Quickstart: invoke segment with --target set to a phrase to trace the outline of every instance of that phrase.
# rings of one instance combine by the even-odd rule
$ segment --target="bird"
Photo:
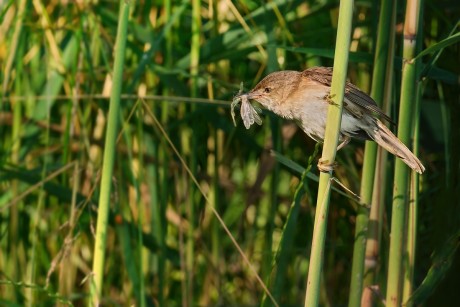
[[[317,142],[324,142],[328,106],[330,106],[330,94],[333,70],[331,67],[313,67],[302,71],[287,70],[274,72],[266,76],[251,90],[243,98],[257,101],[265,108],[284,118],[296,121],[302,130],[311,138]],[[351,138],[374,141],[379,145],[400,159],[413,170],[420,174],[424,172],[425,168],[418,158],[380,121],[378,116],[393,124],[392,119],[384,113],[370,96],[351,83],[347,81],[345,87],[341,125],[337,150],[348,144]]]

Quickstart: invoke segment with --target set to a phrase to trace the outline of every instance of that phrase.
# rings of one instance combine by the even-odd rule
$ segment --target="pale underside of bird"
[[[258,111],[248,100],[256,100],[263,106],[278,115],[284,118],[295,120],[305,133],[317,142],[322,142],[324,138],[327,118],[327,110],[330,104],[328,99],[332,80],[332,68],[320,67],[313,67],[302,72],[294,71],[282,71],[271,73],[262,80],[249,93],[242,93],[242,88],[232,103],[231,112],[234,120],[234,107],[241,101],[240,115],[247,130],[253,123],[262,124]],[[364,140],[372,140],[399,158],[415,171],[421,174],[425,169],[419,159],[376,117],[380,116],[389,122],[393,122],[377,105],[371,97],[349,82],[347,82],[345,88],[341,125],[338,150],[346,145],[352,137]]]

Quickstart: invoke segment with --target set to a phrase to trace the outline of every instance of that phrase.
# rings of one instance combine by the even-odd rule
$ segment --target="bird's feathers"
[[[404,162],[411,168],[420,174],[424,172],[425,168],[417,157],[380,121],[376,120],[377,125],[377,129],[374,130],[373,133],[368,133],[374,141],[391,153],[398,157]]]
[[[275,72],[267,76],[252,90],[247,95],[247,99],[254,99],[273,112],[285,118],[297,120],[305,133],[317,141],[323,141],[325,134],[328,106],[327,97],[330,93],[332,80],[332,68],[320,67],[313,67],[302,72],[290,71]],[[419,173],[423,172],[425,168],[418,159],[377,117],[379,116],[393,123],[389,117],[379,108],[373,99],[350,82],[346,82],[343,103],[343,111],[339,139],[344,140],[348,137],[353,137],[368,140],[372,139],[384,148],[401,159],[410,167]],[[249,120],[256,121],[257,117],[251,117],[252,113],[244,112]]]
[[[347,100],[366,111],[366,110],[378,114],[391,123],[395,124],[394,123],[391,118],[384,113],[378,106],[374,100],[368,95],[351,83],[347,81],[345,87],[345,101],[344,108],[349,112],[355,116],[360,117],[362,116],[362,112],[353,107],[350,103],[346,103],[346,99]],[[302,76],[318,82],[322,84],[330,87],[332,82],[333,69],[329,67],[314,67],[305,70],[302,72]]]

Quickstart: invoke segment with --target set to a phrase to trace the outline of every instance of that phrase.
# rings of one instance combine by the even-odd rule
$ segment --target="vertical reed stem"
[[[400,159],[397,158],[395,168],[394,191],[392,213],[391,236],[389,255],[389,268],[387,282],[386,302],[388,307],[393,306],[400,306],[402,295],[402,280],[404,272],[403,266],[404,248],[405,237],[407,232],[406,219],[406,212],[408,203],[409,169]],[[416,76],[415,62],[413,60],[415,54],[419,12],[420,8],[418,0],[407,0],[404,31],[403,72],[402,78],[400,110],[398,138],[405,144],[409,144],[411,139],[412,128],[414,109],[414,103],[416,96],[416,88],[415,84]]]
[[[340,128],[345,84],[346,80],[350,39],[352,24],[353,0],[345,0],[340,2],[334,66],[330,97],[331,103],[328,109],[327,122],[325,135],[324,146],[321,159],[326,163],[334,164]],[[306,292],[305,307],[311,307],[318,306],[319,302],[321,278],[328,212],[330,191],[330,181],[332,177],[332,172],[321,172],[318,191],[317,204],[314,227],[309,270],[307,282]]]
[[[377,145],[375,142],[366,142],[363,172],[361,183],[360,198],[360,205],[357,212],[355,236],[352,265],[350,294],[349,297],[349,306],[360,307],[364,279],[364,275],[366,244],[368,234],[369,220],[369,207],[371,203],[374,186],[374,179],[376,163]],[[392,28],[392,11],[395,6],[394,1],[384,0],[382,3],[380,12],[373,72],[371,96],[376,102],[381,104],[384,99],[385,88],[391,81],[386,78],[388,69],[392,69],[389,54],[393,52],[389,48],[393,38],[392,31],[387,31]]]
[[[193,305],[194,272],[195,250],[195,239],[194,235],[195,231],[195,222],[196,218],[195,213],[195,202],[197,194],[197,191],[192,181],[189,181],[190,185],[190,192],[188,202],[188,213],[187,211],[189,226],[187,233],[186,256],[186,264],[187,274],[186,289],[187,293],[184,302],[189,306]],[[192,0],[192,24],[190,62],[191,88],[191,97],[197,97],[198,93],[198,78],[199,68],[200,46],[201,18],[201,0]],[[193,173],[196,173],[197,169],[197,157],[194,153],[198,152],[198,135],[192,132],[191,142],[192,146],[192,150],[190,158],[190,167]],[[192,105],[192,112],[196,110],[196,106]],[[202,129],[195,129],[199,132]]]
[[[106,241],[108,225],[108,219],[110,204],[111,185],[116,147],[116,138],[117,134],[120,109],[120,99],[122,84],[123,66],[124,62],[128,20],[131,3],[130,1],[121,1],[120,14],[116,40],[114,61],[113,78],[106,135],[103,160],[103,167],[100,192],[98,213],[94,251],[93,270],[93,279],[91,283],[91,294],[88,306],[98,306],[102,291],[104,270]]]
[[[406,302],[411,296],[413,289],[413,282],[415,270],[415,259],[417,242],[418,216],[419,194],[419,187],[420,175],[416,173],[413,173],[411,183],[410,200],[408,210],[408,226],[406,247],[407,259],[405,262],[405,274],[403,284],[402,302]],[[414,154],[418,156],[419,143],[418,145],[420,120],[420,110],[423,91],[423,84],[416,79],[415,110],[414,127],[413,150]],[[422,48],[422,40],[423,26],[421,22],[419,22],[416,43],[416,53],[420,52]],[[419,77],[422,69],[422,61],[416,61],[415,64],[416,75]],[[423,0],[420,0],[419,21],[423,13]],[[411,307],[413,306],[413,302],[409,302],[406,306]]]

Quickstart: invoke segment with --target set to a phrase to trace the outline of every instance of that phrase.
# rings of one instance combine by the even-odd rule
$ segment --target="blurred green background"
[[[281,306],[303,306],[317,191],[316,145],[293,124],[264,111],[262,125],[245,129],[240,119],[234,128],[229,106],[242,81],[247,91],[270,72],[282,69],[300,70],[314,66],[333,66],[338,8],[338,1],[180,1],[132,1],[133,7],[130,17],[124,66],[120,124],[112,192],[102,303],[106,305],[183,306],[255,306],[265,302],[262,287],[211,210],[215,208],[247,257]],[[0,304],[10,306],[82,305],[88,297],[107,115],[112,78],[113,55],[120,3],[116,1],[4,0],[0,2],[0,63],[1,67],[0,152]],[[423,86],[419,156],[428,170],[421,178],[415,288],[431,273],[431,282],[423,289],[421,302],[429,306],[454,306],[459,300],[460,255],[457,251],[460,233],[460,95],[459,83],[460,53],[458,42],[438,52],[435,64],[417,81]],[[332,192],[323,277],[322,306],[347,305],[357,202],[348,194]],[[379,9],[377,1],[356,1],[348,78],[366,92],[370,91]],[[459,31],[460,8],[458,1],[423,1],[423,49],[428,47]],[[338,153],[335,176],[352,191],[359,193],[364,144],[356,140]],[[402,61],[402,32],[405,4],[398,3],[395,49],[393,106],[391,116],[397,118]],[[385,285],[392,184],[386,184],[386,206],[378,277],[381,289]],[[276,258],[291,204],[299,211],[285,231],[284,247]],[[311,173],[302,191],[295,194],[302,170],[311,164]],[[201,186],[199,190],[184,166],[183,160]],[[433,53],[422,57],[425,64],[434,60]],[[393,156],[387,166],[391,174]]]

